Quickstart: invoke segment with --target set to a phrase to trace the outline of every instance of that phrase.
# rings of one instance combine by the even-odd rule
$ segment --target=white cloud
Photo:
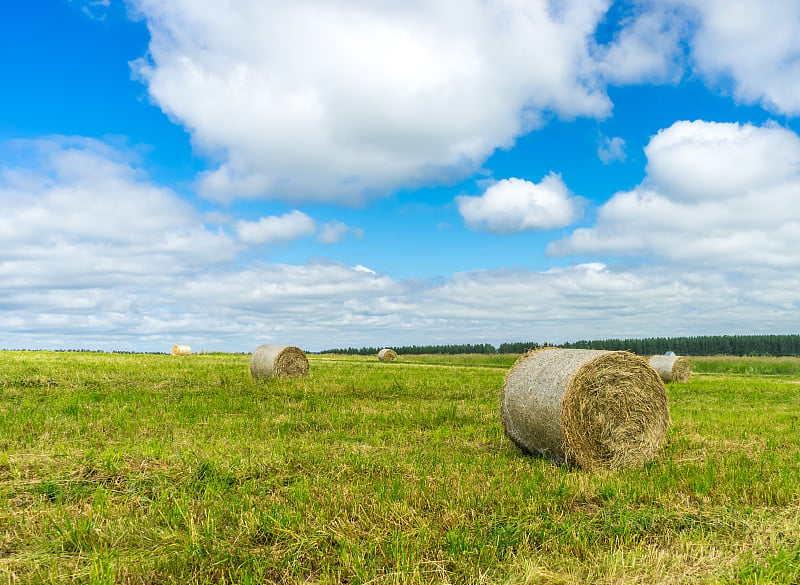
[[[324,225],[317,240],[325,244],[331,244],[340,242],[344,237],[348,230],[348,226],[341,222],[336,221],[332,222],[329,222]]]
[[[597,71],[606,82],[616,84],[676,82],[687,73],[704,79],[709,86],[733,95],[737,101],[750,104],[759,104],[773,111],[789,115],[800,114],[800,34],[800,4],[795,0],[670,0],[659,1],[632,2],[632,16],[625,18],[611,43],[594,47]]]
[[[800,302],[797,270],[760,270],[757,288],[751,276],[692,268],[679,272],[667,267],[608,267],[596,262],[544,271],[517,270],[473,271],[427,280],[399,280],[361,265],[351,267],[326,260],[298,265],[239,262],[242,244],[222,229],[210,230],[202,224],[203,216],[174,193],[154,186],[138,167],[134,157],[92,140],[58,138],[12,145],[16,152],[26,149],[35,161],[0,168],[0,315],[0,347],[167,350],[178,340],[199,349],[248,351],[265,342],[291,343],[311,350],[345,346],[523,340],[564,341],[579,338],[781,330],[795,319]],[[252,241],[298,232],[290,226],[308,225],[308,216],[289,214],[275,219],[276,229],[261,229],[261,222],[250,222]],[[654,193],[652,201],[600,211],[610,220],[641,220],[640,205],[683,206]],[[790,238],[800,237],[800,222],[785,221],[770,238],[778,248]],[[690,226],[678,235],[683,238],[699,233],[703,223],[687,212],[680,218]],[[768,268],[775,252],[765,240],[757,244]],[[653,224],[655,233],[666,233],[662,220]],[[784,206],[772,212],[776,218],[788,208]],[[793,184],[772,185],[776,192]],[[719,205],[715,198],[702,203]]]
[[[747,103],[760,103],[775,111],[792,115],[800,112],[800,5],[794,0],[675,0],[635,2],[608,44],[598,45],[593,37],[611,4],[610,0],[513,0],[414,0],[404,3],[376,3],[365,0],[272,2],[242,0],[220,3],[209,0],[131,0],[130,7],[146,21],[152,36],[148,54],[131,65],[156,104],[191,133],[194,147],[209,158],[211,168],[198,177],[200,191],[211,200],[229,201],[235,197],[358,203],[397,188],[457,179],[475,171],[496,149],[511,147],[516,139],[540,125],[546,115],[605,117],[612,111],[605,84],[670,83],[686,75],[698,76]],[[107,0],[82,4],[103,9]]]
[[[359,239],[363,239],[364,235],[363,229],[348,226],[341,222],[335,220],[324,223],[317,238],[320,243],[327,244],[333,244],[341,242],[345,238],[347,234],[351,234]]]
[[[332,262],[318,262],[297,266],[278,264],[247,264],[241,261],[245,246],[315,234],[314,220],[299,211],[226,227],[232,219],[220,214],[202,214],[170,190],[156,187],[143,172],[133,154],[91,139],[55,137],[51,139],[0,144],[5,163],[0,169],[0,297],[0,347],[46,347],[165,350],[179,339],[198,348],[248,350],[265,341],[286,341],[316,348],[361,340],[362,333],[379,336],[396,328],[412,335],[408,322],[421,323],[413,315],[416,306],[415,283],[399,281],[360,265],[353,268]],[[361,231],[336,221],[327,224],[344,228],[357,238]],[[219,225],[213,231],[202,223],[210,217]]]
[[[539,124],[543,110],[565,116],[607,116],[611,106],[594,72],[588,42],[608,3],[604,0],[510,2],[506,0],[446,0],[379,3],[357,0],[344,2],[236,0],[222,4],[208,0],[133,0],[132,5],[145,17],[151,36],[149,56],[134,63],[135,71],[162,110],[187,127],[197,148],[219,159],[219,166],[201,177],[201,191],[212,200],[268,196],[295,199],[354,202],[398,186],[460,177],[478,167],[496,148],[510,146],[517,137]]]
[[[80,6],[83,13],[93,20],[98,20],[102,21],[106,18],[107,12],[110,6],[110,0],[78,0],[76,3]],[[70,3],[75,2],[76,0],[69,0]]]
[[[767,2],[760,0],[679,0],[678,4],[691,8],[695,13],[694,33],[690,41],[691,53],[697,70],[713,84],[731,85],[734,96],[744,103],[760,103],[778,112],[793,115],[800,113],[800,17],[800,4],[794,0],[774,0]]]
[[[506,270],[466,272],[435,280],[398,280],[358,266],[353,268],[332,262],[319,262],[302,265],[265,264],[208,271],[139,288],[66,290],[10,291],[0,284],[3,294],[1,347],[80,347],[114,349],[130,348],[167,351],[177,338],[197,348],[248,351],[265,342],[292,343],[311,350],[385,343],[406,344],[547,339],[554,342],[588,338],[740,332],[784,331],[800,307],[799,279],[776,271],[754,288],[749,280],[702,270],[678,273],[665,267],[610,267],[593,263],[544,271]]]
[[[367,270],[330,263],[299,265],[265,265],[196,279],[182,289],[182,306],[189,320],[203,324],[206,337],[230,335],[229,343],[255,344],[288,339],[310,349],[371,345],[390,339],[392,343],[405,344],[545,339],[556,342],[576,339],[639,336],[643,334],[676,335],[754,331],[784,331],[800,305],[799,279],[777,273],[764,281],[771,293],[767,295],[748,280],[701,270],[678,273],[666,267],[609,267],[595,263],[542,271],[515,270],[473,271],[429,281],[399,280]],[[216,301],[215,319],[202,314],[203,308]]]
[[[503,234],[534,230],[544,230],[567,226],[578,218],[583,201],[571,194],[559,175],[552,173],[544,177],[539,184],[515,178],[501,180],[488,188],[482,196],[458,196],[456,200],[459,210],[469,229]]]
[[[46,267],[64,280],[65,286],[89,273],[111,280],[132,274],[145,275],[159,271],[159,266],[180,258],[178,271],[192,266],[232,259],[238,251],[234,243],[224,232],[206,229],[196,211],[173,192],[150,183],[130,159],[130,154],[112,150],[106,144],[90,139],[56,137],[51,139],[32,141],[20,141],[4,145],[4,150],[23,152],[34,159],[29,165],[0,167],[0,206],[5,211],[0,218],[0,272],[13,281],[24,273],[29,262],[35,273]]]
[[[673,198],[686,201],[738,198],[749,192],[783,184],[797,179],[800,174],[800,137],[789,130],[774,125],[762,127],[724,123],[679,121],[656,135],[644,149],[648,159],[647,169],[648,181]]]
[[[256,221],[240,221],[235,224],[235,229],[241,242],[251,245],[258,245],[283,241],[287,241],[309,236],[317,233],[317,226],[313,219],[304,213],[297,210],[278,216],[263,217]]]
[[[650,83],[677,81],[682,74],[684,65],[681,53],[680,41],[686,33],[687,24],[685,16],[670,8],[668,4],[658,3],[647,3],[636,6],[637,15],[620,23],[620,28],[613,42],[595,47],[598,73],[608,82],[618,84],[651,82]]]
[[[225,232],[206,228],[196,210],[171,191],[152,184],[139,169],[132,154],[91,139],[54,137],[40,140],[3,143],[4,163],[0,168],[0,294],[0,319],[4,324],[0,347],[25,347],[28,339],[37,348],[50,341],[50,347],[83,347],[109,336],[105,343],[128,337],[127,327],[143,339],[152,314],[175,315],[174,310],[160,300],[178,295],[181,281],[205,267],[234,259],[239,248]]]
[[[626,158],[625,145],[625,140],[620,137],[603,137],[597,151],[598,156],[605,165],[615,161],[625,162]]]
[[[794,116],[800,112],[800,36],[800,4],[795,0],[667,0],[658,2],[647,0],[633,3],[634,15],[623,21],[612,43],[594,48],[598,71],[608,83],[676,82],[687,72],[704,79],[708,85],[732,94],[738,101],[750,104],[758,103],[773,111]]]
[[[618,193],[599,209],[595,227],[577,229],[572,235],[548,246],[549,253],[589,255],[609,253],[623,257],[654,257],[685,269],[694,266],[712,267],[721,272],[800,268],[800,257],[796,252],[800,244],[800,137],[788,130],[770,125],[762,127],[697,121],[675,123],[652,138],[645,150],[648,156],[648,174],[644,183],[632,191]]]

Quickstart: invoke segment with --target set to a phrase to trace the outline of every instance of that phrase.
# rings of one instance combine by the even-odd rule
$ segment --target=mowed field
[[[0,351],[0,583],[365,583],[800,583],[800,358],[692,358],[692,382],[667,385],[673,422],[658,458],[640,469],[600,472],[564,467],[520,452],[503,434],[498,412],[504,375],[516,356],[402,356],[397,363],[380,363],[375,357],[310,356],[311,370],[307,379],[255,381],[248,375],[249,356],[218,354],[188,356]]]

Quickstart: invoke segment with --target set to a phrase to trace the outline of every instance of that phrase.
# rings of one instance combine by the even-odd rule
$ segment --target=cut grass
[[[668,386],[673,423],[659,458],[640,469],[599,473],[563,467],[523,454],[503,436],[497,411],[505,370],[494,356],[425,356],[382,364],[373,358],[310,356],[311,370],[307,379],[256,381],[248,373],[249,355],[196,355],[176,360],[169,356],[0,351],[0,581],[16,583],[682,583],[797,583],[800,575],[800,389],[791,373],[773,374],[767,359],[750,372],[704,372],[686,384]]]

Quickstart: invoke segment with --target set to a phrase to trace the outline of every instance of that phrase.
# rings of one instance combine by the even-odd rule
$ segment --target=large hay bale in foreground
[[[258,347],[253,353],[249,366],[251,374],[254,378],[271,377],[285,377],[292,378],[306,376],[309,370],[309,363],[305,353],[297,347],[269,344],[265,344]]]
[[[671,355],[656,355],[649,358],[649,365],[654,368],[664,382],[670,382],[685,383],[689,381],[691,372],[689,361],[686,357]]]
[[[383,348],[378,353],[378,359],[381,361],[396,361],[399,355],[393,350],[389,348]]]
[[[186,345],[174,345],[171,349],[171,355],[178,356],[184,356],[191,355],[191,350],[190,346]]]
[[[665,386],[656,372],[644,359],[627,352],[571,349],[547,349],[529,352],[517,360],[506,375],[501,398],[501,418],[506,433],[513,442],[524,450],[545,455],[560,462],[567,462],[591,468],[617,468],[638,466],[653,458],[663,443],[669,422],[669,412]]]

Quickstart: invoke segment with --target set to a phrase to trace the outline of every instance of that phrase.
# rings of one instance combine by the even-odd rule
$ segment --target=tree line
[[[583,349],[625,350],[640,355],[655,355],[672,351],[679,355],[735,355],[774,356],[800,356],[800,335],[715,335],[711,336],[658,337],[635,339],[620,339],[586,340],[558,344],[557,347]],[[503,343],[496,347],[489,343],[475,344],[418,345],[395,347],[388,346],[399,354],[452,354],[475,353],[484,354],[507,353],[523,353],[530,350],[553,345],[552,343],[524,342]],[[358,355],[376,355],[381,348],[370,347],[356,348],[350,347],[345,349],[330,349],[319,352]]]
[[[589,341],[585,340],[565,344],[561,347],[592,349],[627,350],[640,355],[654,355],[672,351],[679,355],[743,355],[766,356],[789,356],[800,355],[800,335],[718,335],[712,336],[678,337],[666,337],[635,339],[614,339]]]
[[[379,348],[374,347],[331,349],[324,350],[318,353],[329,353],[353,355],[373,355],[378,353],[381,349],[386,348],[393,349],[398,355],[439,354],[463,354],[467,353],[486,354],[493,354],[498,353],[496,348],[491,344],[486,343],[484,344],[459,344],[437,345],[417,345],[397,347],[391,346],[383,346]]]

